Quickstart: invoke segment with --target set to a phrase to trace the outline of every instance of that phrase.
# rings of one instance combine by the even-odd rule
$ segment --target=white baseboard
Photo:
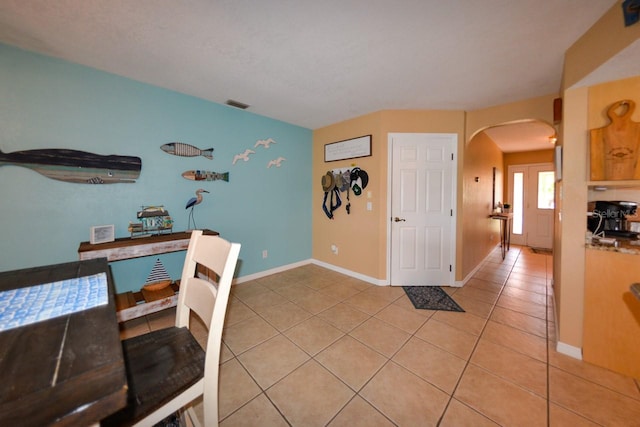
[[[239,284],[264,277],[306,265],[310,264],[314,264],[346,275],[378,286],[385,286],[387,285],[386,281],[377,279],[355,272],[320,261],[313,259],[308,259],[306,260],[282,266],[256,273],[236,278],[233,283],[235,284]]]
[[[314,259],[311,263],[346,275],[378,286],[388,286],[387,280],[373,278],[359,273],[336,266]]]
[[[257,279],[268,276],[273,274],[283,272],[295,268],[310,264],[313,260],[309,259],[306,260],[282,266],[256,273],[236,278],[233,283],[238,284]]]
[[[460,287],[466,284],[480,269],[491,255],[492,255],[493,251],[488,254],[487,254],[483,260],[479,262],[476,266],[468,275],[463,278],[462,282],[457,282],[455,283],[460,283]]]
[[[560,353],[579,360],[582,360],[582,349],[578,347],[572,346],[562,342],[558,341],[556,344],[556,350]],[[551,290],[551,296],[553,300],[554,316],[555,333],[555,337],[559,337],[557,309],[557,305],[555,299],[555,293],[553,287]]]
[[[582,361],[582,349],[578,347],[572,346],[558,341],[556,346],[556,350],[560,353],[571,357]]]

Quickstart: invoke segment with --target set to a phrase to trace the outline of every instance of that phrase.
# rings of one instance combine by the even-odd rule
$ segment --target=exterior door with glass
[[[512,233],[511,242],[515,244],[548,249],[552,248],[553,240],[553,224],[555,204],[554,194],[555,176],[553,163],[518,165],[509,166],[509,196],[513,214]]]

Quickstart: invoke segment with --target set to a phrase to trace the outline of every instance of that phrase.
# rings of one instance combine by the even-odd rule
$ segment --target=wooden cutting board
[[[635,102],[631,100],[622,100],[616,102],[609,107],[607,112],[610,122],[607,126],[590,130],[590,180],[627,180],[640,179],[640,169],[638,162],[640,152],[640,123],[630,120],[635,108]]]

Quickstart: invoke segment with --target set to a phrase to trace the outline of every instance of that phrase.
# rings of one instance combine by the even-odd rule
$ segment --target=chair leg
[[[193,406],[190,406],[183,411],[182,415],[185,422],[185,425],[189,427],[202,427],[199,419],[196,414]]]

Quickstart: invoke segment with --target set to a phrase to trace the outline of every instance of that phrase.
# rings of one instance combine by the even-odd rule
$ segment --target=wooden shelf
[[[114,241],[100,244],[91,244],[87,242],[80,243],[78,250],[80,260],[100,258],[106,258],[110,262],[187,250],[191,235],[190,231],[172,233],[133,238],[129,237],[119,238]],[[147,291],[142,289],[138,292],[127,292],[116,295],[116,305],[118,322],[122,322],[173,307],[177,304],[179,283],[174,283],[167,288],[157,291]],[[219,235],[217,231],[203,230],[204,235]]]
[[[112,242],[97,244],[91,244],[88,242],[82,242],[78,249],[79,259],[82,260],[106,257],[110,262],[147,256],[186,250],[188,246],[191,234],[191,231],[185,231],[166,234],[161,234],[143,237],[131,238],[132,237],[119,238]],[[203,230],[203,234],[208,235],[219,235],[218,232],[210,230]]]
[[[123,322],[175,306],[177,302],[179,290],[179,281],[173,283],[166,288],[156,291],[149,291],[142,289],[137,292],[130,291],[116,295],[116,303],[117,317],[119,322]]]

